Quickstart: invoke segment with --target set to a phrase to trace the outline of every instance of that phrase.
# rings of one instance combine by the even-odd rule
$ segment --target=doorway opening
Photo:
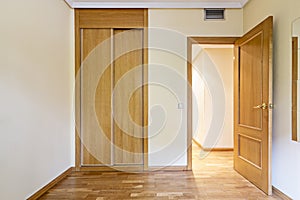
[[[192,101],[193,111],[193,140],[203,151],[233,151],[233,90],[234,56],[233,45],[215,44],[210,45],[198,44],[192,44],[192,86],[193,96]]]
[[[198,149],[197,156],[205,157],[211,151],[233,151],[233,96],[234,56],[234,42],[238,39],[234,37],[222,37],[218,38],[204,37],[190,37],[188,40],[188,81],[190,85],[188,92],[188,120],[188,142],[194,141],[188,150],[188,168],[192,170],[192,161],[194,152],[193,149]]]
[[[273,17],[269,16],[263,21],[241,37],[239,38],[212,38],[190,37],[187,42],[187,79],[190,86],[193,86],[193,65],[192,58],[193,44],[234,44],[234,53],[235,57],[234,66],[234,169],[241,175],[268,195],[272,195],[271,172],[271,158],[272,136],[272,110],[273,106],[272,101],[272,73],[273,66],[272,62],[273,38]],[[187,95],[187,118],[188,142],[189,148],[187,152],[188,156],[188,169],[192,170],[192,154],[193,120],[193,94],[192,87],[189,87]],[[220,106],[217,106],[214,112],[222,111]],[[222,102],[222,99],[211,98],[216,102]],[[217,143],[210,142],[208,144],[212,145]]]
[[[234,145],[234,114],[233,110],[234,102],[234,44],[205,44],[192,44],[191,58],[192,70],[192,105],[193,111],[192,120],[193,124],[192,147],[192,168],[194,173],[199,173],[206,172],[205,176],[227,179],[230,174],[237,174],[234,170],[233,161],[234,155],[233,151]],[[220,175],[221,172],[227,175]]]

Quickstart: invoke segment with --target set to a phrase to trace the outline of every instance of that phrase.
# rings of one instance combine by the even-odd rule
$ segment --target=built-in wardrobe
[[[76,83],[76,170],[143,170],[147,168],[147,130],[148,110],[147,71],[147,9],[75,9],[75,17]]]

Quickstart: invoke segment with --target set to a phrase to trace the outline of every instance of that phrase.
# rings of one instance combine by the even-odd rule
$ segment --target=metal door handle
[[[263,110],[268,108],[268,105],[265,103],[263,103],[263,104],[252,107],[255,109],[263,109]]]

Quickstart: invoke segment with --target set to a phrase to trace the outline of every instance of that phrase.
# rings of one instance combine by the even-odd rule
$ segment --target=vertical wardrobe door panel
[[[118,30],[114,29],[114,52],[113,89],[113,99],[114,135],[114,164],[118,165],[135,164],[143,164],[143,133],[142,129],[143,117],[143,101],[142,97],[143,93],[141,88],[143,71],[142,72],[143,54],[143,30],[139,29],[130,29]]]
[[[110,165],[111,163],[111,125],[112,127],[111,118],[111,58],[111,29],[82,29],[81,32],[81,106],[81,143],[82,141],[81,152],[82,157],[81,160],[83,166],[96,165],[103,165],[101,164]]]

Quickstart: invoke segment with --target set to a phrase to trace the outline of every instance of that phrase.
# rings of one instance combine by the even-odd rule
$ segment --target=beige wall
[[[244,9],[244,31],[249,30],[269,15],[274,15],[274,92],[273,90],[274,98],[273,133],[273,157],[272,166],[273,170],[272,174],[273,182],[272,180],[273,185],[289,196],[294,199],[300,199],[300,147],[300,143],[293,142],[291,139],[291,61],[291,40],[292,30],[291,25],[293,20],[300,16],[300,0],[294,0],[284,1],[280,0],[251,0]]]
[[[189,36],[215,36],[213,35],[222,36],[229,36],[227,35],[236,36],[240,36],[242,33],[243,14],[241,9],[226,9],[225,16],[226,20],[222,21],[204,21],[204,9],[149,9],[149,17],[150,27],[159,27],[166,28],[177,31]]]
[[[61,0],[49,0],[45,1],[35,0],[18,1],[4,0],[1,3],[0,22],[1,26],[0,35],[0,95],[0,133],[1,137],[0,158],[1,167],[0,174],[0,199],[15,200],[25,199],[72,165],[74,156],[73,149],[73,112],[72,108],[73,88],[73,59],[73,11]]]
[[[230,9],[226,10],[226,21],[204,21],[203,9],[149,9],[149,45],[150,49],[149,54],[149,79],[150,83],[149,94],[150,123],[149,132],[150,137],[149,142],[149,166],[186,165],[186,142],[185,144],[187,134],[186,117],[186,98],[187,94],[186,81],[186,42],[188,36],[238,36],[242,35],[242,24],[243,14],[241,9]],[[183,109],[178,109],[178,103],[183,103]]]

